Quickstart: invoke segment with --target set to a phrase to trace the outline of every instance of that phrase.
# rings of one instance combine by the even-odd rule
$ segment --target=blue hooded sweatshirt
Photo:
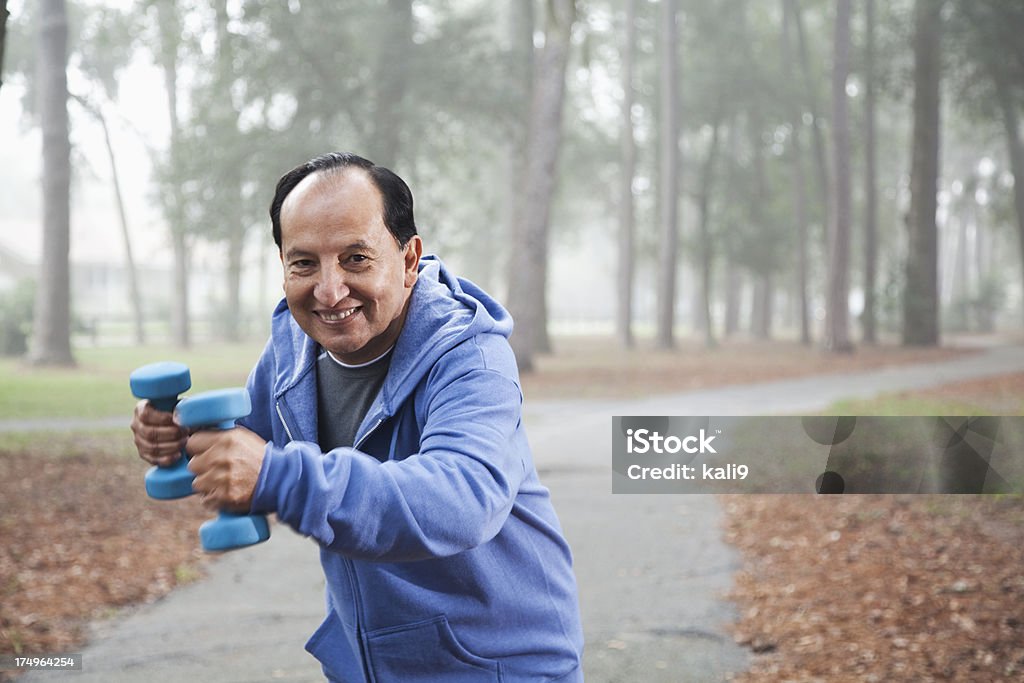
[[[507,340],[513,325],[507,311],[475,285],[452,275],[435,256],[421,260],[419,275],[383,386],[359,427],[354,447],[321,452],[317,438],[316,343],[299,328],[283,300],[274,313],[270,340],[248,382],[254,412],[240,423],[269,441],[253,498],[253,511],[276,513],[279,519],[319,543],[327,585],[327,618],[306,644],[330,680],[384,683],[427,681],[581,681],[582,632],[570,553],[545,487],[539,482],[521,418],[522,396],[514,357]]]

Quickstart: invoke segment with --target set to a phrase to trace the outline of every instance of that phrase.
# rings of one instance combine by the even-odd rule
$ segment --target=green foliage
[[[998,101],[995,95],[998,78],[1005,88],[1011,88],[1010,97],[1024,102],[1024,49],[1021,45],[1020,37],[1024,31],[1024,7],[1019,3],[1000,0],[958,0],[951,4],[946,43],[950,48],[948,61],[951,84],[957,106],[972,119],[998,119]]]
[[[109,7],[96,7],[85,18],[81,31],[81,36],[77,51],[80,62],[79,67],[89,79],[101,86],[107,99],[116,100],[119,93],[119,75],[121,70],[129,64],[137,47],[136,40],[140,30],[138,18],[132,13]]]
[[[976,317],[976,330],[983,332],[992,332],[995,326],[994,319],[996,312],[1002,309],[1007,299],[1005,282],[999,273],[991,272],[983,276],[979,284],[978,292],[969,302]]]
[[[0,356],[21,356],[27,352],[27,341],[32,328],[33,308],[35,293],[34,281],[26,279],[21,281],[13,288],[6,292],[0,293]]]

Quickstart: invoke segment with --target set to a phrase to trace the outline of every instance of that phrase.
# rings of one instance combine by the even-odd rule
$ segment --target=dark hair
[[[283,203],[290,192],[306,177],[316,172],[331,172],[336,169],[359,168],[366,172],[382,196],[384,224],[402,248],[406,245],[411,237],[417,234],[413,211],[413,196],[407,184],[395,173],[368,160],[351,153],[332,152],[315,157],[284,174],[278,181],[270,210],[274,240],[280,251],[282,244],[280,215]]]

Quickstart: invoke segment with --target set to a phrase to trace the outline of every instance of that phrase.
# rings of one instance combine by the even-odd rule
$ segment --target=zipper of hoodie
[[[373,680],[370,671],[370,664],[367,644],[365,639],[364,616],[363,611],[362,596],[355,563],[351,558],[341,556],[342,565],[346,571],[346,575],[352,596],[355,609],[355,633],[363,675],[366,682]]]
[[[383,417],[378,417],[375,422],[370,428],[357,442],[352,445],[354,449],[358,450],[360,445],[382,424],[385,418]]]
[[[367,681],[372,680],[370,669],[369,655],[365,635],[362,596],[355,560],[342,556],[342,562],[347,570],[347,575],[354,600],[356,612],[356,637],[364,676]],[[359,446],[384,422],[385,417],[377,417],[374,423],[360,439],[353,444],[352,448],[358,450]]]
[[[281,422],[288,437],[289,441],[294,441],[294,438],[282,411],[280,399],[275,402],[275,408],[278,416]]]

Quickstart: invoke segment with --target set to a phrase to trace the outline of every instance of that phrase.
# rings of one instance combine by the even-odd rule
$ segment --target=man
[[[248,381],[254,409],[237,430],[185,434],[168,415],[140,402],[132,426],[141,457],[154,464],[169,465],[185,443],[198,492],[208,507],[270,513],[318,543],[327,583],[327,618],[306,645],[332,681],[581,681],[582,635],[570,554],[546,490],[539,482],[521,420],[521,393],[514,357],[507,341],[513,324],[505,309],[474,285],[451,274],[437,258],[422,256],[409,188],[397,175],[353,154],[326,154],[297,167],[281,178],[270,210],[274,236],[283,263],[285,299],[274,312],[271,338]]]

